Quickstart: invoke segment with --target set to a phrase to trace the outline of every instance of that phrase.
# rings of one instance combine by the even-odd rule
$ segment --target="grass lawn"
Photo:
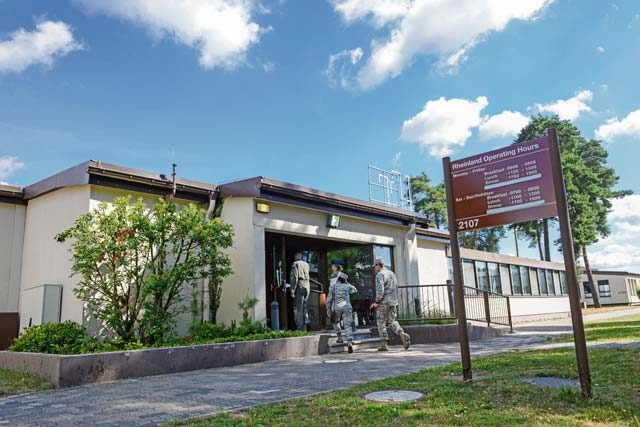
[[[572,348],[534,351],[513,351],[498,355],[474,360],[473,365],[477,380],[468,385],[452,378],[461,374],[459,363],[448,365],[398,377],[368,383],[346,390],[274,404],[261,405],[242,412],[228,413],[205,419],[174,425],[195,426],[384,426],[421,426],[431,425],[454,426],[496,426],[511,425],[534,426],[547,425],[551,426],[640,425],[640,348],[592,348],[589,352],[594,394],[592,398],[585,398],[577,390],[542,388],[524,382],[519,379],[526,376],[555,376],[577,380],[576,359]],[[630,340],[639,338],[640,318],[633,320],[634,318],[588,325],[588,336],[601,340],[619,339]],[[372,403],[363,399],[363,395],[369,392],[388,389],[416,390],[425,394],[423,399],[411,403],[397,404]]]
[[[0,397],[8,395],[34,391],[40,391],[52,388],[51,384],[42,379],[37,376],[29,374],[2,369],[0,369]]]
[[[617,318],[605,321],[589,322],[585,323],[585,331],[587,342],[618,341],[640,341],[640,314],[636,314]],[[558,338],[557,340],[567,342],[573,340],[573,335],[569,334]]]
[[[592,314],[596,314],[608,312],[613,312],[630,310],[640,308],[637,306],[632,306],[625,305],[621,306],[606,306],[599,308],[590,307],[585,309],[584,307],[582,310],[582,315]]]

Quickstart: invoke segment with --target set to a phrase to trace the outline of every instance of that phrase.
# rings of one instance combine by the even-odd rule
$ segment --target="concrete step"
[[[360,341],[372,338],[374,338],[374,336],[367,330],[361,330],[363,331],[354,332],[353,337],[355,342],[356,341]],[[332,344],[336,344],[338,337],[336,333],[331,333],[333,334],[328,334],[329,339],[328,341],[330,345]],[[345,342],[346,342],[347,338],[346,339],[346,334],[343,334],[342,337]]]
[[[360,339],[354,339],[353,343],[353,347],[354,351],[366,349],[379,348],[381,341],[377,336],[372,338]],[[329,345],[329,350],[330,354],[340,353],[347,352],[347,345],[346,341],[343,343],[334,343]]]

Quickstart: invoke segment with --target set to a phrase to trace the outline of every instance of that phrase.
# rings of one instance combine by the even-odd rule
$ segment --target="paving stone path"
[[[446,344],[416,345],[407,352],[396,346],[388,353],[367,350],[350,354],[330,355],[188,372],[89,385],[66,389],[18,395],[0,399],[0,426],[150,426],[177,419],[185,419],[213,414],[218,412],[240,409],[263,403],[279,401],[348,387],[365,382],[399,375],[460,360],[458,343]],[[547,337],[571,331],[567,326],[542,326],[538,329],[531,325],[520,331],[491,340],[472,342],[471,349],[473,358],[512,349],[548,348]],[[355,363],[325,363],[340,359],[346,361],[357,359]],[[336,384],[336,377],[343,382]]]

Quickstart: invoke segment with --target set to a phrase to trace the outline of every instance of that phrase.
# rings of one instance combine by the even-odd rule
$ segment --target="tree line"
[[[523,128],[512,143],[517,144],[545,136],[548,128],[557,128],[569,208],[569,213],[573,237],[574,250],[577,258],[582,258],[584,268],[591,288],[595,307],[600,307],[599,289],[594,284],[592,271],[589,260],[588,247],[610,234],[610,228],[607,218],[612,206],[611,200],[631,194],[631,190],[619,190],[615,188],[619,180],[613,168],[608,165],[608,153],[601,140],[585,138],[574,124],[567,120],[561,120],[557,115],[551,116],[536,115],[531,118],[527,126]],[[550,261],[552,244],[562,251],[562,243],[559,238],[551,243],[550,228],[554,227],[557,220],[552,218],[535,221],[463,232],[458,235],[461,247],[491,252],[499,252],[500,242],[510,231],[514,235],[517,255],[519,255],[519,241],[523,240],[532,248],[537,248],[541,260]],[[416,211],[424,214],[435,228],[447,229],[447,212],[444,182],[433,183],[431,178],[424,172],[411,178],[411,187],[414,206]]]

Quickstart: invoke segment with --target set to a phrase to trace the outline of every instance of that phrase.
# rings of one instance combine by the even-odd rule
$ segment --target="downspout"
[[[414,221],[410,223],[409,228],[405,236],[404,244],[405,248],[405,263],[407,278],[407,285],[419,285],[419,283],[410,283],[413,279],[412,268],[410,244],[410,239],[409,240],[410,235],[414,235],[414,239],[411,239],[411,243],[415,240],[416,226],[416,222]]]
[[[217,202],[217,198],[215,196],[215,192],[211,191],[209,193],[209,205],[207,210],[205,214],[205,221],[211,221]],[[204,312],[205,290],[208,286],[207,280],[203,280],[201,290],[201,297],[200,301],[201,307],[200,306],[201,318],[201,323],[204,323]]]
[[[205,215],[205,220],[208,221],[212,219],[212,216],[216,206],[217,200],[217,199],[218,198],[214,197],[215,192],[211,191],[209,193],[209,205]]]

